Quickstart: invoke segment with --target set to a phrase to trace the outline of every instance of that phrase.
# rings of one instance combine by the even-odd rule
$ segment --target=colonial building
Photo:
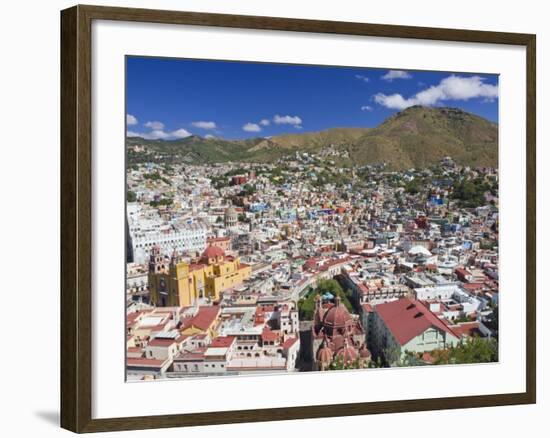
[[[166,224],[158,213],[143,211],[141,206],[136,203],[128,203],[126,229],[127,239],[128,261],[140,264],[146,263],[154,248],[159,248],[162,253],[169,254],[174,248],[181,253],[199,253],[206,248],[207,232],[207,227],[202,221],[196,221],[192,223]]]
[[[382,278],[362,278],[357,271],[349,270],[344,270],[339,278],[346,288],[350,289],[352,293],[351,299],[356,306],[362,306],[365,304],[376,304],[401,298],[409,294],[409,288],[405,285],[396,282],[387,284]]]
[[[341,303],[340,297],[336,297],[334,304],[330,303],[323,305],[321,297],[317,295],[315,307],[314,322],[312,328],[313,352],[315,359],[314,369],[326,370],[335,359],[341,360],[345,365],[358,361],[367,362],[370,358],[370,353],[365,344],[365,333],[357,316],[350,314],[345,305]]]
[[[212,335],[212,342],[194,347],[187,342],[189,347],[174,359],[174,371],[179,374],[222,374],[228,372],[234,374],[245,372],[266,373],[295,370],[300,346],[297,311],[286,304],[279,305],[265,305],[238,307],[225,307],[216,319],[217,326]],[[184,323],[181,334],[191,333],[185,327],[191,328],[197,325],[197,315],[192,320]],[[201,324],[204,328],[212,318],[205,314]],[[205,306],[200,309],[209,310],[210,316],[215,314],[210,309],[218,306]]]
[[[213,301],[219,300],[221,292],[241,284],[244,280],[249,278],[251,274],[251,266],[241,263],[238,257],[226,256],[224,250],[216,246],[210,246],[205,250],[200,258],[193,263],[184,262],[175,251],[169,262],[162,256],[158,248],[152,248],[150,259],[148,280],[151,300],[151,304],[158,306],[189,306],[194,304],[198,298],[207,298]]]
[[[370,346],[376,357],[382,357],[390,365],[397,363],[407,353],[422,353],[445,348],[456,345],[459,341],[460,337],[448,324],[433,313],[422,302],[408,298],[403,298],[395,301],[377,305],[374,309],[372,328],[370,335],[371,342]]]
[[[207,241],[207,245],[210,246],[215,246],[220,248],[226,252],[231,251],[231,238],[229,237],[214,237],[212,238],[208,238]]]

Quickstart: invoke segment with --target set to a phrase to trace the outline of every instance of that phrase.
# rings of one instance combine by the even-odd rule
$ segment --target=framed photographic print
[[[61,12],[62,219],[61,426],[76,432],[153,428],[536,403],[535,304],[535,36],[526,34],[87,6],[76,6]]]

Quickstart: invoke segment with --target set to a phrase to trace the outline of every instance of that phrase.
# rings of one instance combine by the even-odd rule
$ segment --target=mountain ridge
[[[220,138],[206,138],[194,135],[183,139],[173,140],[148,140],[138,137],[128,137],[126,141],[127,148],[131,151],[135,146],[142,146],[145,150],[144,155],[158,157],[159,161],[196,163],[200,164],[233,161],[256,162],[270,162],[296,152],[330,154],[338,165],[387,163],[389,167],[399,170],[414,167],[424,167],[433,164],[446,156],[451,156],[457,163],[474,167],[498,167],[498,124],[458,108],[414,106],[393,114],[376,127],[332,128],[320,131],[254,138],[243,140],[228,140]],[[129,163],[143,162],[135,151],[129,155]]]

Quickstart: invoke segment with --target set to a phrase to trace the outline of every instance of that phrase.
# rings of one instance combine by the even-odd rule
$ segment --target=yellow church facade
[[[198,263],[189,263],[181,261],[175,253],[167,266],[164,257],[160,255],[160,251],[153,249],[150,258],[148,279],[151,304],[158,306],[192,306],[198,298],[209,298],[213,301],[219,300],[221,292],[239,285],[251,276],[251,266],[240,263],[239,257],[227,257],[221,248],[214,246],[210,246],[203,253]]]

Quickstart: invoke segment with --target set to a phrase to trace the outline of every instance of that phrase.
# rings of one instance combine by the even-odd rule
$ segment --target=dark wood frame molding
[[[536,149],[536,36],[528,34],[324,21],[282,18],[89,6],[80,5],[61,11],[61,427],[76,432],[90,432],[236,423],[447,409],[536,403]],[[527,157],[527,238],[526,251],[527,257],[526,384],[526,391],[522,393],[377,402],[188,414],[92,419],[92,383],[91,250],[92,244],[91,225],[92,166],[91,145],[91,25],[93,20],[111,20],[124,21],[322,33],[514,45],[526,47]]]

